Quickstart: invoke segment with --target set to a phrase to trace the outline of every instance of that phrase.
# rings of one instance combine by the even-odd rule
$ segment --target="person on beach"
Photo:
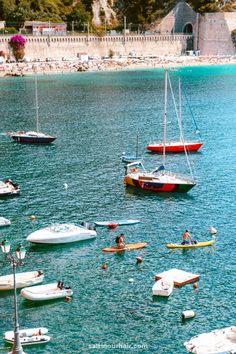
[[[188,230],[186,229],[182,236],[182,242],[181,244],[183,245],[188,244],[192,243],[190,244],[194,243],[194,242]]]
[[[120,235],[116,237],[116,244],[118,248],[124,248],[125,246],[124,239],[124,235],[122,232]]]

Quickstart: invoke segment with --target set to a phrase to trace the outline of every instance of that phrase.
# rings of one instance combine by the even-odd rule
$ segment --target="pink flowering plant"
[[[12,49],[13,53],[14,56],[17,61],[21,59],[23,59],[25,52],[24,53],[26,40],[23,36],[19,35],[15,35],[10,38],[9,44]]]

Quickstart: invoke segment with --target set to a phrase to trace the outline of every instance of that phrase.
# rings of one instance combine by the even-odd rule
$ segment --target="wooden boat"
[[[193,248],[204,247],[213,245],[215,242],[215,240],[210,240],[208,241],[198,242],[195,244],[190,244],[192,243],[183,245],[181,244],[166,244],[166,247],[170,249],[177,249],[175,248],[188,249]]]
[[[214,330],[208,333],[203,333],[199,335],[193,337],[188,341],[184,343],[186,350],[191,353],[200,354],[204,353],[215,354],[228,354],[236,352],[236,326],[232,326],[221,329]]]
[[[7,179],[3,181],[0,181],[0,197],[2,197],[16,195],[20,193],[20,188],[18,184],[14,183],[13,182],[11,179]]]
[[[43,244],[60,244],[76,242],[90,239],[94,238],[98,235],[95,230],[90,230],[85,227],[81,226],[77,226],[73,224],[54,224],[44,228],[36,231],[27,236],[27,241],[32,243]]]
[[[174,284],[173,280],[171,280],[163,278],[157,281],[156,281],[152,288],[152,291],[153,295],[158,296],[163,296],[167,297],[170,296],[173,291],[174,285]]]
[[[40,271],[34,271],[32,272],[16,273],[16,288],[24,288],[24,287],[42,283],[42,282],[44,278],[44,274]],[[9,275],[1,276],[0,279],[0,290],[12,290],[14,287],[13,273]]]
[[[133,244],[127,244],[122,248],[116,246],[105,248],[101,251],[106,252],[120,252],[128,250],[135,250],[143,248],[147,246],[147,243],[135,243]]]
[[[122,226],[123,225],[133,225],[141,222],[139,221],[141,220],[129,219],[126,219],[122,220],[118,220],[102,221],[96,221],[95,224],[97,226],[101,226],[110,227],[110,225]]]
[[[166,118],[167,96],[168,72],[166,69],[165,74],[165,98],[164,121],[164,138],[163,145],[164,143],[163,156],[163,164],[157,168],[152,171],[148,172],[145,168],[142,162],[132,163],[126,166],[126,170],[125,174],[124,181],[125,186],[131,186],[147,190],[158,192],[179,192],[183,193],[187,192],[194,187],[196,183],[193,176],[186,149],[185,150],[185,154],[191,177],[187,177],[182,175],[178,175],[174,173],[169,171],[165,169],[166,152],[165,148],[166,142]],[[184,141],[180,118],[179,118],[178,113],[180,132],[181,140]]]
[[[38,327],[40,328],[23,329],[19,330],[19,334],[20,340],[21,345],[26,346],[26,345],[43,344],[49,342],[51,338],[47,335],[46,334],[48,333],[48,329],[43,327]],[[14,331],[9,331],[4,333],[4,339],[7,343],[14,344]]]
[[[42,144],[48,144],[53,142],[56,138],[55,136],[52,136],[48,134],[43,133],[39,131],[39,115],[38,98],[37,77],[37,75],[35,75],[35,99],[36,119],[36,131],[32,131],[24,132],[26,131],[10,132],[6,133],[6,135],[8,135],[15,141],[19,143]]]
[[[21,290],[21,295],[26,299],[34,301],[43,301],[56,299],[63,298],[70,296],[69,297],[73,295],[73,292],[71,288],[67,287],[61,287],[56,283],[49,283],[51,284],[39,285],[40,286],[27,287]]]
[[[152,152],[163,153],[164,150],[167,153],[181,153],[186,151],[189,152],[195,152],[199,150],[203,145],[203,141],[184,141],[181,137],[181,133],[180,136],[180,140],[175,141],[155,142],[148,144],[147,149],[148,150]],[[182,100],[181,90],[180,79],[179,81],[179,120],[182,121],[182,110],[181,112]],[[195,125],[196,131],[197,134],[201,134],[197,126],[193,113],[186,97],[187,102],[189,106],[190,111],[193,121]],[[170,87],[172,91],[171,83]],[[179,127],[182,129],[182,126]],[[170,84],[170,80],[169,78],[169,82]]]
[[[11,221],[3,217],[0,217],[0,227],[3,227],[11,225]]]
[[[163,278],[166,279],[173,280],[174,284],[174,286],[178,286],[177,287],[181,286],[198,281],[200,277],[200,275],[195,274],[178,269],[174,268],[165,271],[156,275],[155,278],[156,280],[163,279]]]

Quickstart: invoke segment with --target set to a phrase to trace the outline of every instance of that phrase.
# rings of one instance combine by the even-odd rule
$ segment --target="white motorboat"
[[[199,335],[195,336],[188,341],[184,343],[184,345],[188,352],[198,354],[211,354],[236,353],[236,326],[232,326],[228,327],[222,329],[214,330],[208,333],[203,333]]]
[[[48,329],[43,327],[38,327],[40,328],[23,329],[19,330],[19,334],[21,345],[25,345],[42,344],[49,342],[51,338],[47,335],[46,334],[48,333]],[[9,331],[4,333],[4,340],[8,343],[13,344],[14,342],[14,331]]]
[[[0,181],[0,197],[10,196],[12,195],[16,195],[20,193],[20,188],[18,184],[14,183],[13,182],[11,179],[7,179],[3,181]]]
[[[0,227],[8,226],[11,225],[11,221],[3,217],[0,217]]]
[[[158,296],[166,296],[166,297],[170,296],[172,292],[174,287],[174,283],[173,280],[162,278],[164,279],[158,279],[160,280],[156,281],[152,288],[152,291],[153,295]]]
[[[53,283],[42,285],[30,287],[27,287],[21,290],[21,295],[25,298],[29,300],[36,301],[41,301],[57,299],[62,298],[69,297],[73,295],[73,290],[69,287],[65,287],[64,288],[63,283],[59,282],[57,283]]]
[[[40,271],[32,271],[34,272],[30,272],[16,273],[16,288],[23,288],[27,286],[31,286],[37,284],[42,283],[42,282],[44,278],[44,274]],[[0,279],[0,290],[12,290],[14,287],[13,273],[9,275],[1,276]]]
[[[44,228],[36,231],[27,236],[27,241],[32,243],[45,244],[61,244],[75,242],[94,238],[98,235],[95,230],[90,230],[82,226],[77,226],[74,224],[54,224]]]

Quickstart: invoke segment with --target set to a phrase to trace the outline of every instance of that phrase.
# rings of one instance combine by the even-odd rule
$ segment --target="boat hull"
[[[134,225],[141,222],[139,221],[141,220],[126,219],[128,220],[119,220],[103,221],[99,222],[99,221],[94,222],[96,226],[101,226],[108,227],[113,224],[120,225],[118,226],[127,225]]]
[[[16,273],[16,288],[22,288],[42,283],[42,282],[44,278],[44,274],[39,274],[37,271],[35,272]],[[1,276],[0,279],[0,291],[3,291],[10,290],[14,289],[13,276],[14,275],[7,275],[5,276]]]
[[[194,248],[205,247],[213,245],[215,242],[215,240],[211,240],[203,242],[199,242],[196,244],[184,244],[186,245],[178,244],[166,244],[166,247],[170,249],[189,249]]]
[[[49,284],[31,287],[27,287],[21,290],[21,294],[25,299],[33,301],[42,301],[53,300],[61,298],[69,297],[73,295],[73,293],[72,289],[68,288],[59,289],[57,283],[51,283],[53,284]]]
[[[32,233],[27,237],[27,241],[37,244],[63,244],[77,242],[92,239],[96,237],[97,235],[96,231],[87,229],[83,227],[78,227],[73,224],[56,224],[40,230],[38,230]]]
[[[14,141],[20,143],[38,144],[48,144],[53,142],[56,138],[57,137],[43,137],[25,136],[13,135],[11,136]]]
[[[188,142],[190,143],[181,144],[183,143],[178,144],[174,144],[168,143],[165,145],[165,152],[168,153],[180,153],[185,152],[185,148],[187,152],[188,151],[196,152],[197,151],[203,146],[203,142]],[[164,145],[161,143],[155,144],[155,143],[147,146],[147,150],[151,151],[152,152],[163,153],[164,149]]]
[[[160,279],[154,284],[152,288],[152,292],[154,296],[162,296],[166,297],[170,296],[173,291],[174,285],[173,281],[172,280],[168,281],[163,279]]]
[[[130,163],[140,161],[143,159],[140,157],[133,156],[129,155],[126,155],[122,157],[122,162],[126,163]]]
[[[192,189],[196,184],[194,183],[180,183],[182,184],[176,183],[163,183],[156,181],[141,180],[134,178],[133,178],[128,175],[124,176],[124,181],[125,185],[136,187],[140,189],[147,190],[155,192],[168,192],[185,193]]]

